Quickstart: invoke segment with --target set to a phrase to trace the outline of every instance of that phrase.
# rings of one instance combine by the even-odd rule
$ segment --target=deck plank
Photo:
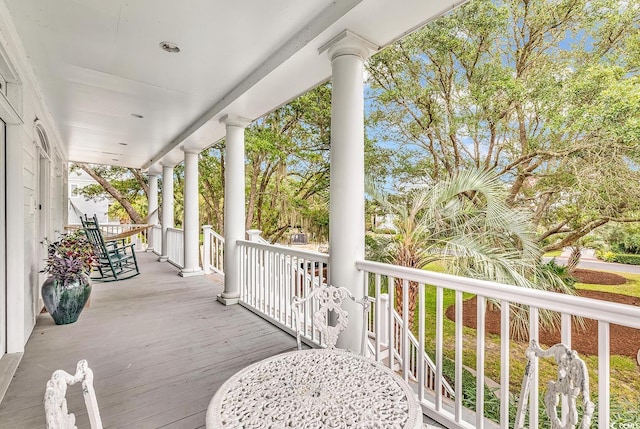
[[[276,354],[295,349],[294,338],[240,306],[225,307],[214,300],[223,289],[218,276],[180,278],[172,265],[156,262],[154,254],[139,254],[142,275],[128,280],[106,284],[94,283],[91,307],[85,310],[76,324],[57,327],[46,313],[41,315],[26,347],[25,353],[0,406],[0,427],[23,428],[44,427],[44,411],[42,403],[45,384],[54,370],[61,369],[72,373],[78,360],[86,358],[95,374],[94,384],[105,428],[202,428],[205,423],[205,411],[210,399],[224,381],[245,366]],[[80,389],[71,388],[68,395],[69,409],[76,413],[78,427],[89,427]]]

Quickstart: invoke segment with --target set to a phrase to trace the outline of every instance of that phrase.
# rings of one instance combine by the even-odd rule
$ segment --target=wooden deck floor
[[[95,283],[90,308],[86,308],[76,324],[57,327],[46,313],[41,315],[26,347],[25,353],[0,408],[0,428],[41,428],[45,425],[42,401],[45,385],[54,370],[59,369],[74,372],[77,361],[85,358],[95,373],[95,388],[105,428],[204,428],[206,407],[213,394],[228,377],[249,364],[295,348],[295,339],[247,310],[239,306],[225,307],[215,301],[215,296],[223,290],[220,281],[210,277],[179,277],[175,268],[167,263],[156,262],[154,254],[139,254],[142,275],[132,279],[107,284]],[[70,388],[68,396],[70,410],[76,413],[79,428],[89,428],[79,386]]]

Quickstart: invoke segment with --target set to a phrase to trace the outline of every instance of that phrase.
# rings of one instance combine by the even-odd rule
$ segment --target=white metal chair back
[[[312,314],[314,328],[318,330],[321,334],[322,339],[328,348],[335,348],[339,334],[347,327],[349,317],[347,312],[341,308],[342,302],[348,298],[354,302],[363,306],[364,320],[364,328],[368,319],[368,312],[370,308],[370,302],[368,296],[358,300],[344,287],[337,287],[329,285],[321,285],[314,288],[305,298],[293,297],[292,302],[294,310],[297,344],[299,351],[301,348],[301,338],[304,328],[301,314],[301,310],[307,301],[316,300],[318,307],[316,311]],[[363,337],[361,347],[361,353],[365,355],[367,351],[366,344],[367,334],[366,329],[363,329]],[[330,325],[330,313],[334,314],[335,327]]]
[[[536,341],[532,340],[526,352],[527,360],[523,382],[516,415],[515,429],[520,429],[524,428],[531,381],[533,377],[533,370],[535,359],[542,357],[553,357],[558,365],[558,377],[556,381],[548,381],[547,390],[544,397],[544,402],[546,413],[551,422],[551,429],[586,429],[590,428],[595,405],[590,399],[589,378],[585,362],[579,358],[577,352],[570,349],[564,344],[557,344],[546,350],[541,349]],[[582,394],[582,419],[578,427],[577,397]],[[558,413],[558,404],[563,404],[568,408],[565,412],[566,416],[562,420]]]
[[[47,383],[44,398],[44,405],[46,417],[46,429],[78,429],[75,425],[75,415],[68,412],[66,397],[67,386],[81,382],[83,394],[90,422],[91,429],[102,429],[102,424],[93,385],[93,371],[89,368],[86,360],[82,360],[77,363],[76,373],[72,375],[62,370],[56,370],[53,374],[51,378]]]

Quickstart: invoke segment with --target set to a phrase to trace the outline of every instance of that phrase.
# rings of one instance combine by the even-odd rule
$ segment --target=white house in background
[[[80,225],[80,221],[79,212],[91,216],[96,215],[100,224],[106,224],[111,223],[108,216],[108,212],[110,201],[108,198],[100,199],[88,199],[78,192],[82,188],[89,185],[93,185],[98,183],[89,175],[83,171],[69,172],[68,179],[68,193],[69,197],[68,202],[69,203],[67,224],[72,225]]]
[[[397,232],[398,230],[395,224],[393,214],[389,213],[382,215],[375,215],[375,230],[385,230]]]

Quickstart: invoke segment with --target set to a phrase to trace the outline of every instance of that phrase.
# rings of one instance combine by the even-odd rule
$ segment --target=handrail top
[[[171,227],[169,227],[168,226],[167,231],[179,232],[183,232],[183,229]]]
[[[266,244],[245,240],[237,240],[236,245],[243,245],[249,247],[278,252],[290,255],[325,263],[329,263],[329,255],[323,253],[305,250],[299,250],[284,246],[275,244]]]
[[[151,226],[147,224],[132,224],[126,223],[124,224],[101,224],[100,226],[101,228],[105,227],[136,227]]]
[[[640,329],[640,308],[635,306],[564,294],[521,287],[482,280],[429,271],[364,260],[356,262],[356,268],[360,270],[435,286],[470,293],[481,296],[530,306],[574,315],[596,320]]]

